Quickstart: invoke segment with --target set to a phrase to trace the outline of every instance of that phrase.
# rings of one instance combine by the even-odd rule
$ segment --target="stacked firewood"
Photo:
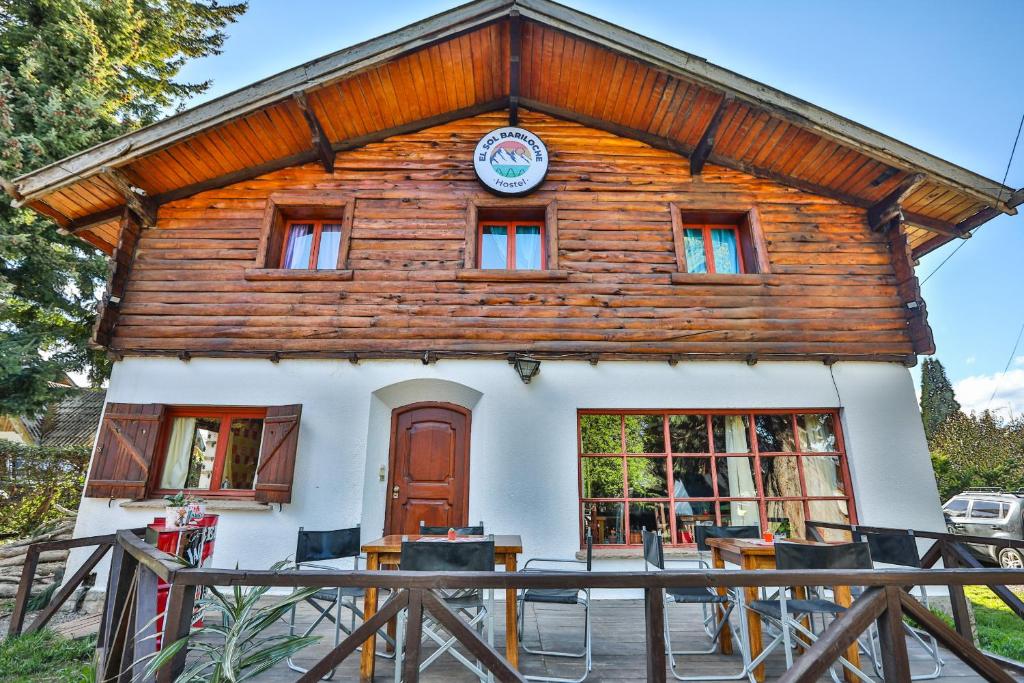
[[[60,522],[55,528],[30,538],[22,539],[0,546],[0,599],[15,598],[29,546],[34,543],[45,541],[71,539],[75,523],[74,517],[69,517]],[[33,594],[40,592],[62,579],[69,551],[65,550],[45,551],[40,554],[32,590]]]

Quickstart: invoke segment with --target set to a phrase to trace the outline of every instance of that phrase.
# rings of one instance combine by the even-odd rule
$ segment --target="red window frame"
[[[709,224],[684,224],[684,246],[685,244],[685,230],[701,230],[705,257],[706,274],[712,274],[716,273],[711,237],[711,230],[728,230],[734,233],[737,254],[738,268],[737,274],[747,273],[743,255],[742,234],[737,225],[727,224]],[[690,269],[690,264],[687,261],[687,272],[695,272]]]
[[[506,270],[517,270],[515,259],[515,237],[519,227],[540,227],[540,270],[546,269],[547,263],[546,228],[544,221],[517,221],[487,220],[478,222],[477,237],[477,267],[481,269],[483,260],[483,228],[488,227],[504,227],[507,231],[507,247]]]
[[[237,418],[266,420],[266,408],[236,407],[199,407],[172,407],[167,410],[161,429],[159,456],[153,469],[153,481],[152,493],[159,496],[180,493],[186,493],[204,497],[254,497],[256,489],[224,489],[220,488],[228,442],[228,434],[232,420]],[[222,420],[211,478],[211,489],[163,489],[159,488],[167,455],[174,419],[181,417],[214,418]]]
[[[287,221],[285,228],[285,238],[282,246],[279,266],[281,269],[300,270],[287,268],[286,260],[293,229],[297,226],[313,225],[313,242],[309,260],[306,270],[333,270],[338,268],[337,263],[330,268],[318,269],[316,265],[318,260],[323,225],[335,225],[341,227],[341,220],[308,219],[304,220],[297,219]]]
[[[583,548],[585,530],[584,509],[587,503],[622,503],[625,543],[615,544],[594,543],[595,547],[621,548],[638,547],[640,543],[630,543],[630,504],[635,503],[659,503],[667,506],[671,541],[665,545],[691,549],[695,544],[675,542],[679,537],[675,512],[676,502],[711,503],[715,525],[722,525],[722,503],[753,503],[757,505],[761,530],[768,528],[768,502],[800,501],[802,505],[805,519],[811,519],[809,503],[813,501],[846,501],[850,525],[857,524],[856,500],[852,487],[839,413],[836,409],[801,408],[795,409],[675,410],[639,409],[581,409],[577,411],[578,486],[580,543]],[[622,459],[623,481],[623,496],[618,498],[583,497],[583,464],[584,458],[618,457]],[[647,498],[630,497],[627,462],[631,458],[665,458],[667,496]],[[718,496],[717,458],[729,456],[752,458],[756,497]],[[713,497],[675,497],[673,460],[682,458],[709,458]],[[620,415],[620,453],[583,453],[582,420],[583,415]],[[796,457],[801,496],[766,496],[762,486],[761,459],[776,457]],[[665,451],[660,453],[627,453],[626,418],[631,415],[662,416],[663,420]],[[837,457],[844,496],[807,496],[804,469],[805,457]],[[705,415],[708,449],[707,453],[675,453],[672,449],[669,417],[675,415]],[[837,450],[824,452],[800,450],[797,422],[798,415],[825,414],[831,415]],[[720,453],[715,450],[712,417],[730,415],[748,416],[748,440],[751,450],[747,453]],[[761,452],[757,437],[755,415],[787,415],[795,444],[793,451]]]

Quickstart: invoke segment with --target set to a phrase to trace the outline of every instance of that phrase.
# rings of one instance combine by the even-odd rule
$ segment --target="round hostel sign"
[[[494,130],[484,135],[477,144],[474,155],[474,165],[476,174],[481,183],[491,192],[504,196],[520,196],[532,192],[544,181],[548,168],[548,152],[542,140],[530,131],[516,127],[502,127]]]

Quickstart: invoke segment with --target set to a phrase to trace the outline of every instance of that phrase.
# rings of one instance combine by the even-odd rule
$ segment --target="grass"
[[[1004,657],[1024,662],[1024,623],[988,588],[981,586],[965,586],[965,593],[973,607],[978,643],[981,649]],[[933,607],[931,611],[943,621],[950,629],[954,629],[954,622],[952,616]],[[915,626],[913,620],[907,618],[908,622]]]
[[[95,638],[72,640],[63,638],[49,631],[43,631],[0,642],[0,681],[7,683],[85,683],[93,680],[91,663],[95,646]]]
[[[986,587],[972,586],[965,588],[965,593],[973,605],[979,644],[982,649],[1019,661],[1024,661],[1024,623],[999,598]]]

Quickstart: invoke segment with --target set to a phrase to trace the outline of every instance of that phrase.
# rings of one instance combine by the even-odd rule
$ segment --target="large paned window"
[[[702,524],[754,526],[794,538],[804,538],[806,519],[849,524],[856,519],[837,413],[826,411],[760,411],[719,413],[668,411],[579,411],[581,519],[598,545],[640,545],[642,529],[658,530],[669,545],[685,545],[694,543],[694,526]]]
[[[184,491],[197,491],[203,495],[220,493],[236,495],[253,492],[261,448],[266,411],[262,409],[196,409],[176,408],[171,410],[165,431],[165,440],[158,484],[159,492]]]

